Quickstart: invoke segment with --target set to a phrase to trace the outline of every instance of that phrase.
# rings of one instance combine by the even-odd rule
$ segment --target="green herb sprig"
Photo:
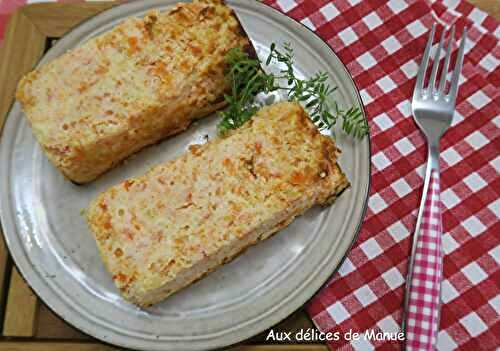
[[[330,129],[338,120],[342,120],[342,129],[348,134],[356,138],[361,138],[368,134],[368,127],[361,111],[358,107],[352,107],[346,110],[340,109],[337,103],[333,101],[333,110],[328,103],[332,94],[337,88],[327,84],[328,76],[325,72],[320,72],[308,79],[299,79],[293,70],[294,60],[293,50],[289,43],[284,44],[284,51],[279,51],[274,43],[270,47],[270,53],[266,61],[266,67],[275,62],[284,65],[278,75],[263,72],[259,60],[250,58],[248,54],[237,48],[230,51],[226,57],[229,69],[227,75],[232,87],[232,94],[225,97],[229,107],[226,111],[221,113],[222,118],[218,126],[219,133],[224,134],[229,130],[238,128],[247,121],[257,112],[258,108],[254,102],[255,95],[261,92],[267,93],[278,90],[286,90],[289,101],[298,101],[304,105],[314,123],[321,129]],[[285,81],[287,86],[280,86],[279,81]]]
[[[277,89],[275,85],[274,76],[263,72],[261,68],[260,61],[249,57],[247,53],[236,47],[228,52],[226,59],[229,69],[226,74],[226,78],[231,82],[231,95],[225,95],[225,99],[228,104],[228,108],[220,114],[222,118],[218,125],[219,133],[224,134],[229,130],[238,128],[251,118],[257,112],[258,107],[253,104],[255,96],[260,92],[268,93]]]

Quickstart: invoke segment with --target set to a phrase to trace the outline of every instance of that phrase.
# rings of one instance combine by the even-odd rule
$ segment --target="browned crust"
[[[249,45],[245,47],[245,51],[251,58],[258,59],[258,56],[255,48],[252,41],[248,35],[241,22],[234,10],[228,6],[225,0],[222,0],[221,3],[230,8],[231,12],[231,13],[236,20],[238,24],[238,27],[240,34],[248,39]]]
[[[170,296],[174,295],[178,292],[183,290],[183,288],[190,286],[206,277],[209,274],[218,269],[222,266],[228,264],[252,247],[263,241],[265,235],[265,240],[269,239],[274,236],[284,228],[291,224],[296,217],[298,217],[297,215],[293,215],[288,218],[280,223],[274,228],[272,233],[266,236],[265,233],[260,236],[255,240],[251,242],[246,246],[242,247],[239,251],[230,256],[224,258],[224,259],[220,265],[213,267],[206,271],[202,273],[197,277],[188,283],[182,288],[173,292],[167,296],[162,298],[158,301],[152,301],[142,304],[138,303],[138,306],[145,308],[150,307],[155,304],[165,299]],[[323,204],[324,206],[332,204],[339,195],[350,186],[350,185],[345,176],[343,176],[343,182],[339,184],[334,195],[328,199],[327,203]],[[338,169],[340,173],[342,173],[339,166],[335,165]]]
[[[122,164],[134,155],[145,149],[145,148],[160,144],[168,138],[179,134],[188,128],[191,124],[197,120],[207,116],[225,107],[227,103],[222,95],[214,103],[203,110],[192,120],[189,123],[182,127],[171,131],[171,134],[169,134],[163,138],[149,144],[143,147],[131,154],[121,159],[116,160],[114,164],[109,168],[90,180],[79,182],[72,179],[67,175],[63,173],[67,179],[71,181],[74,184],[79,186],[84,185],[92,181],[92,180]]]
[[[226,103],[223,94],[214,101],[196,114],[189,123],[180,125],[169,133],[158,140],[154,140],[148,144],[141,147],[141,149],[145,147],[149,145],[153,145],[168,137],[179,133],[188,128],[191,123],[195,120],[206,116],[225,107]],[[51,160],[57,168],[61,170],[65,177],[73,183],[79,185],[88,183],[113,168],[120,164],[130,156],[138,152],[140,149],[139,150],[133,151],[125,157],[119,157],[114,160],[110,166],[110,167],[97,174],[90,177],[85,174],[83,175],[75,175],[71,168],[69,169],[64,169],[59,166],[59,163]],[[234,18],[238,24],[235,32],[243,38],[246,38],[243,48],[251,57],[257,57],[257,54],[251,41],[234,11],[223,1],[219,0],[222,5],[227,7]],[[26,86],[39,71],[35,70],[24,77],[20,82],[17,88],[16,96],[22,105],[28,105],[29,103],[24,93],[25,84]]]
[[[306,136],[310,136],[314,145],[314,155],[315,163],[321,167],[320,171],[328,172],[330,176],[325,184],[329,190],[317,193],[314,203],[321,205],[326,205],[330,203],[345,189],[349,186],[348,180],[337,163],[336,156],[339,152],[334,141],[327,137],[320,134],[300,105],[297,102],[294,109],[286,110],[287,116],[292,115],[294,119],[293,124],[302,135]],[[187,286],[200,279],[218,267],[232,260],[247,248],[264,239],[266,239],[286,226],[296,217],[302,214],[308,207],[301,207],[290,212],[276,221],[272,228],[266,228],[264,233],[261,232],[252,234],[252,238],[242,246],[238,247],[237,252],[227,253],[224,258],[217,262],[218,264],[208,269],[205,272],[201,271],[196,276],[192,275],[190,280],[181,287]],[[162,300],[177,291],[182,289],[177,287],[174,291],[168,290],[160,291],[147,299],[133,294],[131,295],[124,294],[126,299],[141,306],[148,306]],[[92,218],[92,211],[96,210],[100,212],[100,209],[106,211],[107,206],[102,207],[98,202],[95,202],[89,213],[89,223],[99,243],[99,228],[106,228],[109,219],[103,218],[100,225],[94,228]],[[314,181],[316,176],[319,182],[323,177],[316,171],[308,172],[308,181]],[[246,129],[250,125],[259,122],[256,118],[242,129]],[[256,131],[262,130],[262,126],[268,125],[262,118],[261,128]],[[133,279],[135,273],[127,275]],[[277,124],[283,122],[279,118]],[[103,258],[106,264],[105,254]],[[300,107],[300,111],[296,110]],[[108,211],[106,216],[109,216]]]

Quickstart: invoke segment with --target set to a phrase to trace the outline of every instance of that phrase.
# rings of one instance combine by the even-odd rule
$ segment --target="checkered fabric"
[[[457,24],[457,39],[464,26],[469,27],[468,42],[454,121],[441,143],[441,193],[443,223],[444,277],[441,290],[442,308],[437,348],[441,350],[493,350],[500,347],[500,220],[499,179],[500,159],[499,151],[500,99],[500,26],[496,20],[463,0],[392,0],[388,1],[368,0],[264,0],[270,5],[301,22],[314,31],[332,47],[348,68],[360,90],[371,129],[372,153],[372,186],[368,209],[358,240],[340,269],[308,305],[308,312],[321,331],[370,331],[397,332],[401,321],[403,294],[411,237],[421,196],[426,148],[424,139],[411,118],[410,100],[421,55],[426,43],[427,33],[434,21],[442,25]],[[400,343],[362,338],[353,342],[342,338],[330,344],[333,349],[358,350],[399,349]],[[9,13],[27,0],[0,0],[0,40]]]
[[[406,314],[406,346],[408,351],[430,351],[434,350],[439,324],[440,288],[442,277],[442,256],[441,237],[442,233],[441,212],[439,185],[439,173],[433,169],[430,174],[430,179],[419,233],[417,237],[415,256],[408,307]]]
[[[372,152],[372,186],[367,213],[358,239],[342,266],[326,285],[309,303],[308,310],[319,330],[345,333],[351,330],[362,333],[369,330],[397,332],[401,323],[404,286],[412,235],[421,196],[427,151],[424,138],[411,118],[411,99],[418,67],[432,23],[438,22],[438,39],[443,25],[457,24],[456,42],[465,25],[469,30],[456,113],[452,125],[441,142],[441,190],[443,233],[441,237],[444,254],[444,278],[441,289],[442,308],[437,345],[438,350],[494,350],[500,347],[500,220],[500,179],[498,175],[500,168],[500,106],[500,26],[496,20],[464,1],[415,1],[391,0],[387,2],[372,0],[265,0],[269,4],[312,29],[330,45],[347,67],[361,93],[371,130]],[[375,348],[391,350],[400,348],[400,342],[363,338],[353,341],[342,338],[329,344],[334,349],[371,350]],[[452,63],[457,55],[455,46]]]

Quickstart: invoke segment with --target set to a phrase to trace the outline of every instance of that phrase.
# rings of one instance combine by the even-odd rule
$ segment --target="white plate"
[[[98,193],[126,178],[142,174],[153,165],[183,153],[190,144],[202,142],[205,134],[214,135],[217,116],[209,117],[197,123],[185,132],[158,145],[145,149],[124,164],[111,171],[89,185],[77,186],[66,180],[48,161],[35,140],[17,102],[10,113],[1,140],[1,168],[0,173],[1,217],[7,245],[22,275],[45,303],[64,319],[83,331],[104,341],[127,347],[148,350],[186,350],[221,347],[241,341],[270,327],[286,317],[305,303],[321,286],[338,266],[355,238],[364,214],[369,189],[370,161],[369,139],[354,141],[337,131],[337,142],[343,152],[339,162],[353,185],[333,205],[325,209],[314,208],[273,238],[250,249],[237,259],[195,284],[147,310],[141,310],[122,299],[101,262],[97,249],[81,212]],[[270,43],[290,42],[296,53],[296,71],[308,76],[319,70],[328,71],[333,84],[339,87],[336,98],[343,106],[361,105],[359,94],[343,64],[323,41],[305,27],[267,6],[254,1],[234,0],[227,2],[235,10],[262,58],[266,57]],[[166,9],[177,1],[171,0],[149,0],[133,2],[113,8],[85,22],[63,38],[46,54],[41,63],[47,62],[90,38],[111,28],[127,17],[140,15],[152,8]]]

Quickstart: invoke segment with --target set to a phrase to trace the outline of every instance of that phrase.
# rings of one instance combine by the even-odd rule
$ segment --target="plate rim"
[[[227,344],[213,343],[209,348],[227,347],[241,342],[273,326],[285,319],[297,310],[309,302],[328,282],[344,262],[358,239],[366,214],[372,183],[371,175],[372,169],[371,159],[372,155],[371,144],[371,131],[365,107],[358,86],[344,63],[329,44],[320,36],[307,26],[268,4],[258,1],[252,1],[253,5],[257,7],[261,6],[270,10],[276,14],[298,24],[326,45],[330,54],[336,58],[341,64],[343,72],[353,85],[358,103],[368,127],[367,141],[368,173],[367,181],[361,213],[351,241],[340,259],[324,279],[317,279],[322,281],[318,289],[312,289],[306,298],[301,299],[296,296],[293,300],[298,307],[293,307],[291,312],[282,314],[283,316],[268,323],[272,318],[266,320],[269,325],[254,332],[245,333],[246,328],[239,330],[239,337]],[[21,277],[39,299],[55,314],[67,323],[83,333],[109,345],[127,347],[140,350],[154,345],[159,346],[165,346],[172,345],[172,342],[160,341],[162,342],[149,341],[143,346],[132,345],[119,342],[106,337],[106,332],[99,334],[94,334],[90,331],[85,330],[74,321],[70,321],[43,298],[26,277],[24,270],[17,263],[16,255],[12,255],[11,244],[7,234],[7,229],[17,235],[16,222],[12,217],[8,221],[4,208],[12,206],[10,183],[6,181],[1,188],[9,190],[6,196],[0,196],[0,226],[2,230],[6,248]],[[116,5],[82,21],[62,36],[55,45],[40,58],[34,67],[38,67],[50,51],[64,44],[64,39],[93,20],[98,21],[100,17],[105,16],[111,12],[117,12],[119,8],[134,7],[134,2]],[[0,146],[6,143],[2,137],[5,131],[9,117],[19,108],[18,103],[14,102],[6,116],[4,127],[0,136]],[[224,0],[230,6],[232,2],[247,5],[246,0]],[[8,153],[4,147],[0,155],[0,160],[5,160]],[[8,167],[1,167],[5,170],[0,173],[5,174]],[[127,334],[126,338],[134,338]],[[179,0],[176,2],[190,2]],[[77,310],[72,310],[78,314]],[[253,329],[250,325],[248,329]]]

